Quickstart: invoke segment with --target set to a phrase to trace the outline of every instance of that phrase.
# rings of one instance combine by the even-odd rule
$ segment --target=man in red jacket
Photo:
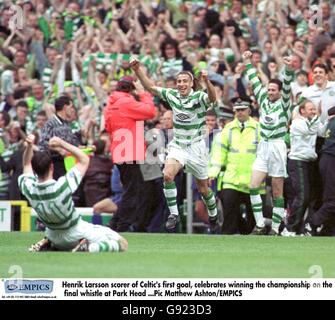
[[[107,106],[104,112],[106,130],[110,133],[111,145],[110,150],[113,163],[116,164],[120,172],[121,181],[123,185],[124,192],[122,198],[117,214],[117,231],[127,231],[135,219],[136,206],[138,202],[139,192],[143,183],[143,178],[139,167],[139,163],[144,161],[145,157],[144,124],[144,120],[149,120],[156,116],[157,111],[154,105],[152,95],[141,90],[135,87],[134,79],[129,76],[125,76],[118,82],[116,90],[109,98]]]

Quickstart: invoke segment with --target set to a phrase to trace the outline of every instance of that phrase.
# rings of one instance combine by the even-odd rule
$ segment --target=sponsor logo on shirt
[[[186,114],[182,113],[178,113],[176,116],[177,120],[179,120],[181,122],[189,122],[190,118],[190,116]]]
[[[274,123],[274,118],[268,115],[266,115],[265,117],[264,115],[264,120],[265,124],[269,125],[273,125]]]

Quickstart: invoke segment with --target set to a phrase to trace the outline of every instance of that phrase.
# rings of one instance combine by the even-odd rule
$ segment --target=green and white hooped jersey
[[[65,176],[60,177],[57,181],[52,179],[42,183],[39,183],[37,177],[32,174],[24,174],[20,175],[18,181],[20,190],[26,197],[29,201],[31,205],[35,210],[40,220],[44,223],[47,228],[54,230],[66,230],[77,224],[81,216],[76,210],[72,199],[72,195],[77,189],[82,179],[81,172],[74,166]]]
[[[155,87],[161,98],[169,104],[173,111],[173,141],[179,145],[189,145],[193,142],[203,140],[206,132],[205,123],[206,110],[211,105],[207,94],[201,91],[195,91],[191,90],[190,94],[185,98],[181,97],[178,91],[174,89],[168,89],[159,87]]]
[[[260,119],[259,119],[261,131],[261,139],[267,141],[269,140],[284,139],[288,129],[288,125],[291,115],[293,106],[292,105],[290,97],[291,93],[291,88],[290,84],[293,79],[293,73],[285,68],[284,78],[281,98],[274,102],[269,101],[267,90],[263,86],[257,75],[257,71],[251,64],[247,64],[247,73],[249,80],[252,84],[253,91],[260,107]]]
[[[96,70],[99,71],[105,69],[105,71],[109,71],[114,61],[118,59],[118,54],[116,53],[106,54],[102,52],[96,52],[98,53],[89,54],[91,55],[87,56],[83,62],[82,69],[82,75],[83,79],[87,79],[89,66],[89,63],[94,60],[96,61]]]

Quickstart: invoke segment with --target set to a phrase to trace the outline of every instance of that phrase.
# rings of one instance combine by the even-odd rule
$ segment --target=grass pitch
[[[43,235],[37,232],[25,233],[21,232],[0,232],[0,278],[9,277],[9,268],[14,265],[21,266],[24,278],[142,278],[307,278],[312,276],[316,266],[322,267],[323,277],[335,278],[335,238],[322,237],[318,238],[305,237],[297,238],[292,238],[257,236],[218,236],[174,234],[144,234],[128,233],[123,235],[129,240],[129,251],[121,253],[103,253],[97,254],[61,252],[28,253],[29,245],[41,239]]]

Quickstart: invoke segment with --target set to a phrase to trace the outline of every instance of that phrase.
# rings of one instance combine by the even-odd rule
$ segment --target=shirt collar
[[[188,96],[184,97],[181,96],[179,92],[178,90],[178,92],[179,98],[182,99],[188,99],[194,92],[194,91],[192,88]]]
[[[238,124],[241,129],[242,127],[242,121],[241,123],[238,119]],[[245,121],[244,124],[244,128],[247,127],[248,121]]]
[[[65,124],[63,123],[67,124],[68,122],[57,114],[55,114],[55,117],[57,121],[61,124]]]

